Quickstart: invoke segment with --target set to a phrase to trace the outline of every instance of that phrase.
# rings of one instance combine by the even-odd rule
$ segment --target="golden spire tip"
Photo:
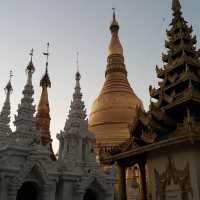
[[[114,7],[112,8],[113,12],[113,20],[115,17],[115,8]]]
[[[111,32],[113,28],[117,30],[118,32],[119,26],[119,25],[116,19],[116,14],[114,6],[112,9],[113,11],[113,18],[110,26]]]

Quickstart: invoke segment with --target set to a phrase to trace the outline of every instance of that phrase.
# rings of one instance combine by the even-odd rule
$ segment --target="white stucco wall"
[[[168,148],[158,151],[153,152],[148,155],[147,166],[148,174],[149,176],[148,191],[151,191],[152,197],[153,200],[159,200],[159,198],[156,198],[156,183],[154,170],[158,171],[159,173],[160,174],[166,171],[166,168],[169,162],[168,158],[175,162],[176,169],[179,170],[183,170],[186,166],[188,161],[189,165],[189,167],[191,182],[191,184],[193,192],[193,198],[189,193],[189,199],[200,200],[199,191],[200,173],[199,169],[200,165],[199,149],[194,147],[195,146],[180,146],[182,147],[175,146],[177,147],[172,147]],[[172,184],[168,186],[168,189],[175,190],[174,195],[170,195],[172,196],[167,198],[166,200],[179,200],[179,196],[178,191],[180,187]]]

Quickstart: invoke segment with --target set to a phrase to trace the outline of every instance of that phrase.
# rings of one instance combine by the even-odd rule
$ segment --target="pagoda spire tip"
[[[42,52],[44,53],[42,54],[46,56],[46,69],[48,72],[48,59],[50,54],[49,51],[49,45],[50,45],[48,41],[47,43],[47,47],[46,52]]]
[[[79,70],[79,52],[77,52],[76,55],[76,71],[75,78],[78,82],[80,80],[81,76]]]
[[[114,6],[112,9],[113,11],[113,17],[110,27],[111,32],[114,32],[115,30],[118,31],[119,29],[119,25],[116,19],[116,14]]]
[[[115,19],[115,7],[112,8],[113,12],[113,19]]]
[[[43,52],[43,55],[46,56],[46,64],[45,73],[40,82],[40,86],[42,86],[51,87],[51,83],[48,73],[48,59],[50,54],[49,51],[49,42],[47,42],[47,47],[46,52]]]
[[[9,80],[5,88],[4,89],[6,94],[7,94],[13,91],[12,84],[11,85],[11,80],[13,76],[13,72],[14,71],[10,70],[9,75]]]
[[[111,39],[110,44],[108,50],[108,56],[113,55],[122,55],[123,57],[123,48],[121,44],[118,36],[119,26],[119,25],[116,19],[116,15],[115,8],[113,8],[113,17],[110,27],[111,35]]]
[[[77,50],[76,55],[76,71],[79,72],[79,52]]]
[[[176,12],[181,10],[181,5],[180,0],[172,0],[172,9],[175,13]]]
[[[30,61],[26,69],[27,72],[34,73],[35,69],[35,68],[33,64],[32,58],[33,58],[34,49],[32,48],[29,54],[30,56]]]

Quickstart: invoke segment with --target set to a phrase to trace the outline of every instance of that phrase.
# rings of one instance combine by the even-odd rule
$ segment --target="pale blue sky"
[[[28,53],[31,48],[35,48],[34,58],[33,58],[36,69],[34,76],[35,102],[37,105],[40,94],[39,81],[44,70],[45,59],[41,52],[46,49],[46,42],[50,42],[50,48],[49,69],[52,87],[49,91],[49,96],[52,120],[51,125],[51,129],[54,140],[54,146],[57,150],[57,143],[55,138],[56,133],[63,128],[69,108],[75,82],[74,77],[75,69],[76,51],[80,52],[80,70],[82,77],[81,82],[83,95],[88,112],[90,111],[91,105],[99,93],[104,81],[104,72],[106,67],[107,49],[110,39],[110,34],[109,27],[112,15],[112,6],[116,7],[116,13],[120,26],[120,39],[124,48],[125,61],[127,68],[129,81],[135,92],[142,100],[146,109],[148,109],[149,99],[148,89],[150,84],[156,85],[156,81],[155,64],[162,65],[161,58],[161,54],[164,49],[165,30],[170,22],[171,18],[171,0],[0,0],[0,96],[1,94],[0,105],[2,106],[4,99],[4,93],[3,89],[8,80],[8,73],[11,68],[14,72],[13,84],[14,90],[11,100],[12,102],[12,116],[16,114],[17,106],[21,99],[26,77],[24,71],[29,59]],[[192,23],[198,41],[200,41],[200,25],[199,21],[200,17],[200,0],[181,0],[185,19]]]

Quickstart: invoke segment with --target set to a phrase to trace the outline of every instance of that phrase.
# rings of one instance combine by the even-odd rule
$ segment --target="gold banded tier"
[[[90,115],[89,119],[90,131],[94,133],[96,137],[97,143],[101,143],[104,146],[112,146],[121,142],[122,142],[129,137],[129,133],[128,124],[132,123],[136,120],[137,116],[137,108],[142,106],[142,103],[134,93],[129,84],[125,74],[120,72],[115,72],[107,75],[103,88],[98,98],[94,101]]]

